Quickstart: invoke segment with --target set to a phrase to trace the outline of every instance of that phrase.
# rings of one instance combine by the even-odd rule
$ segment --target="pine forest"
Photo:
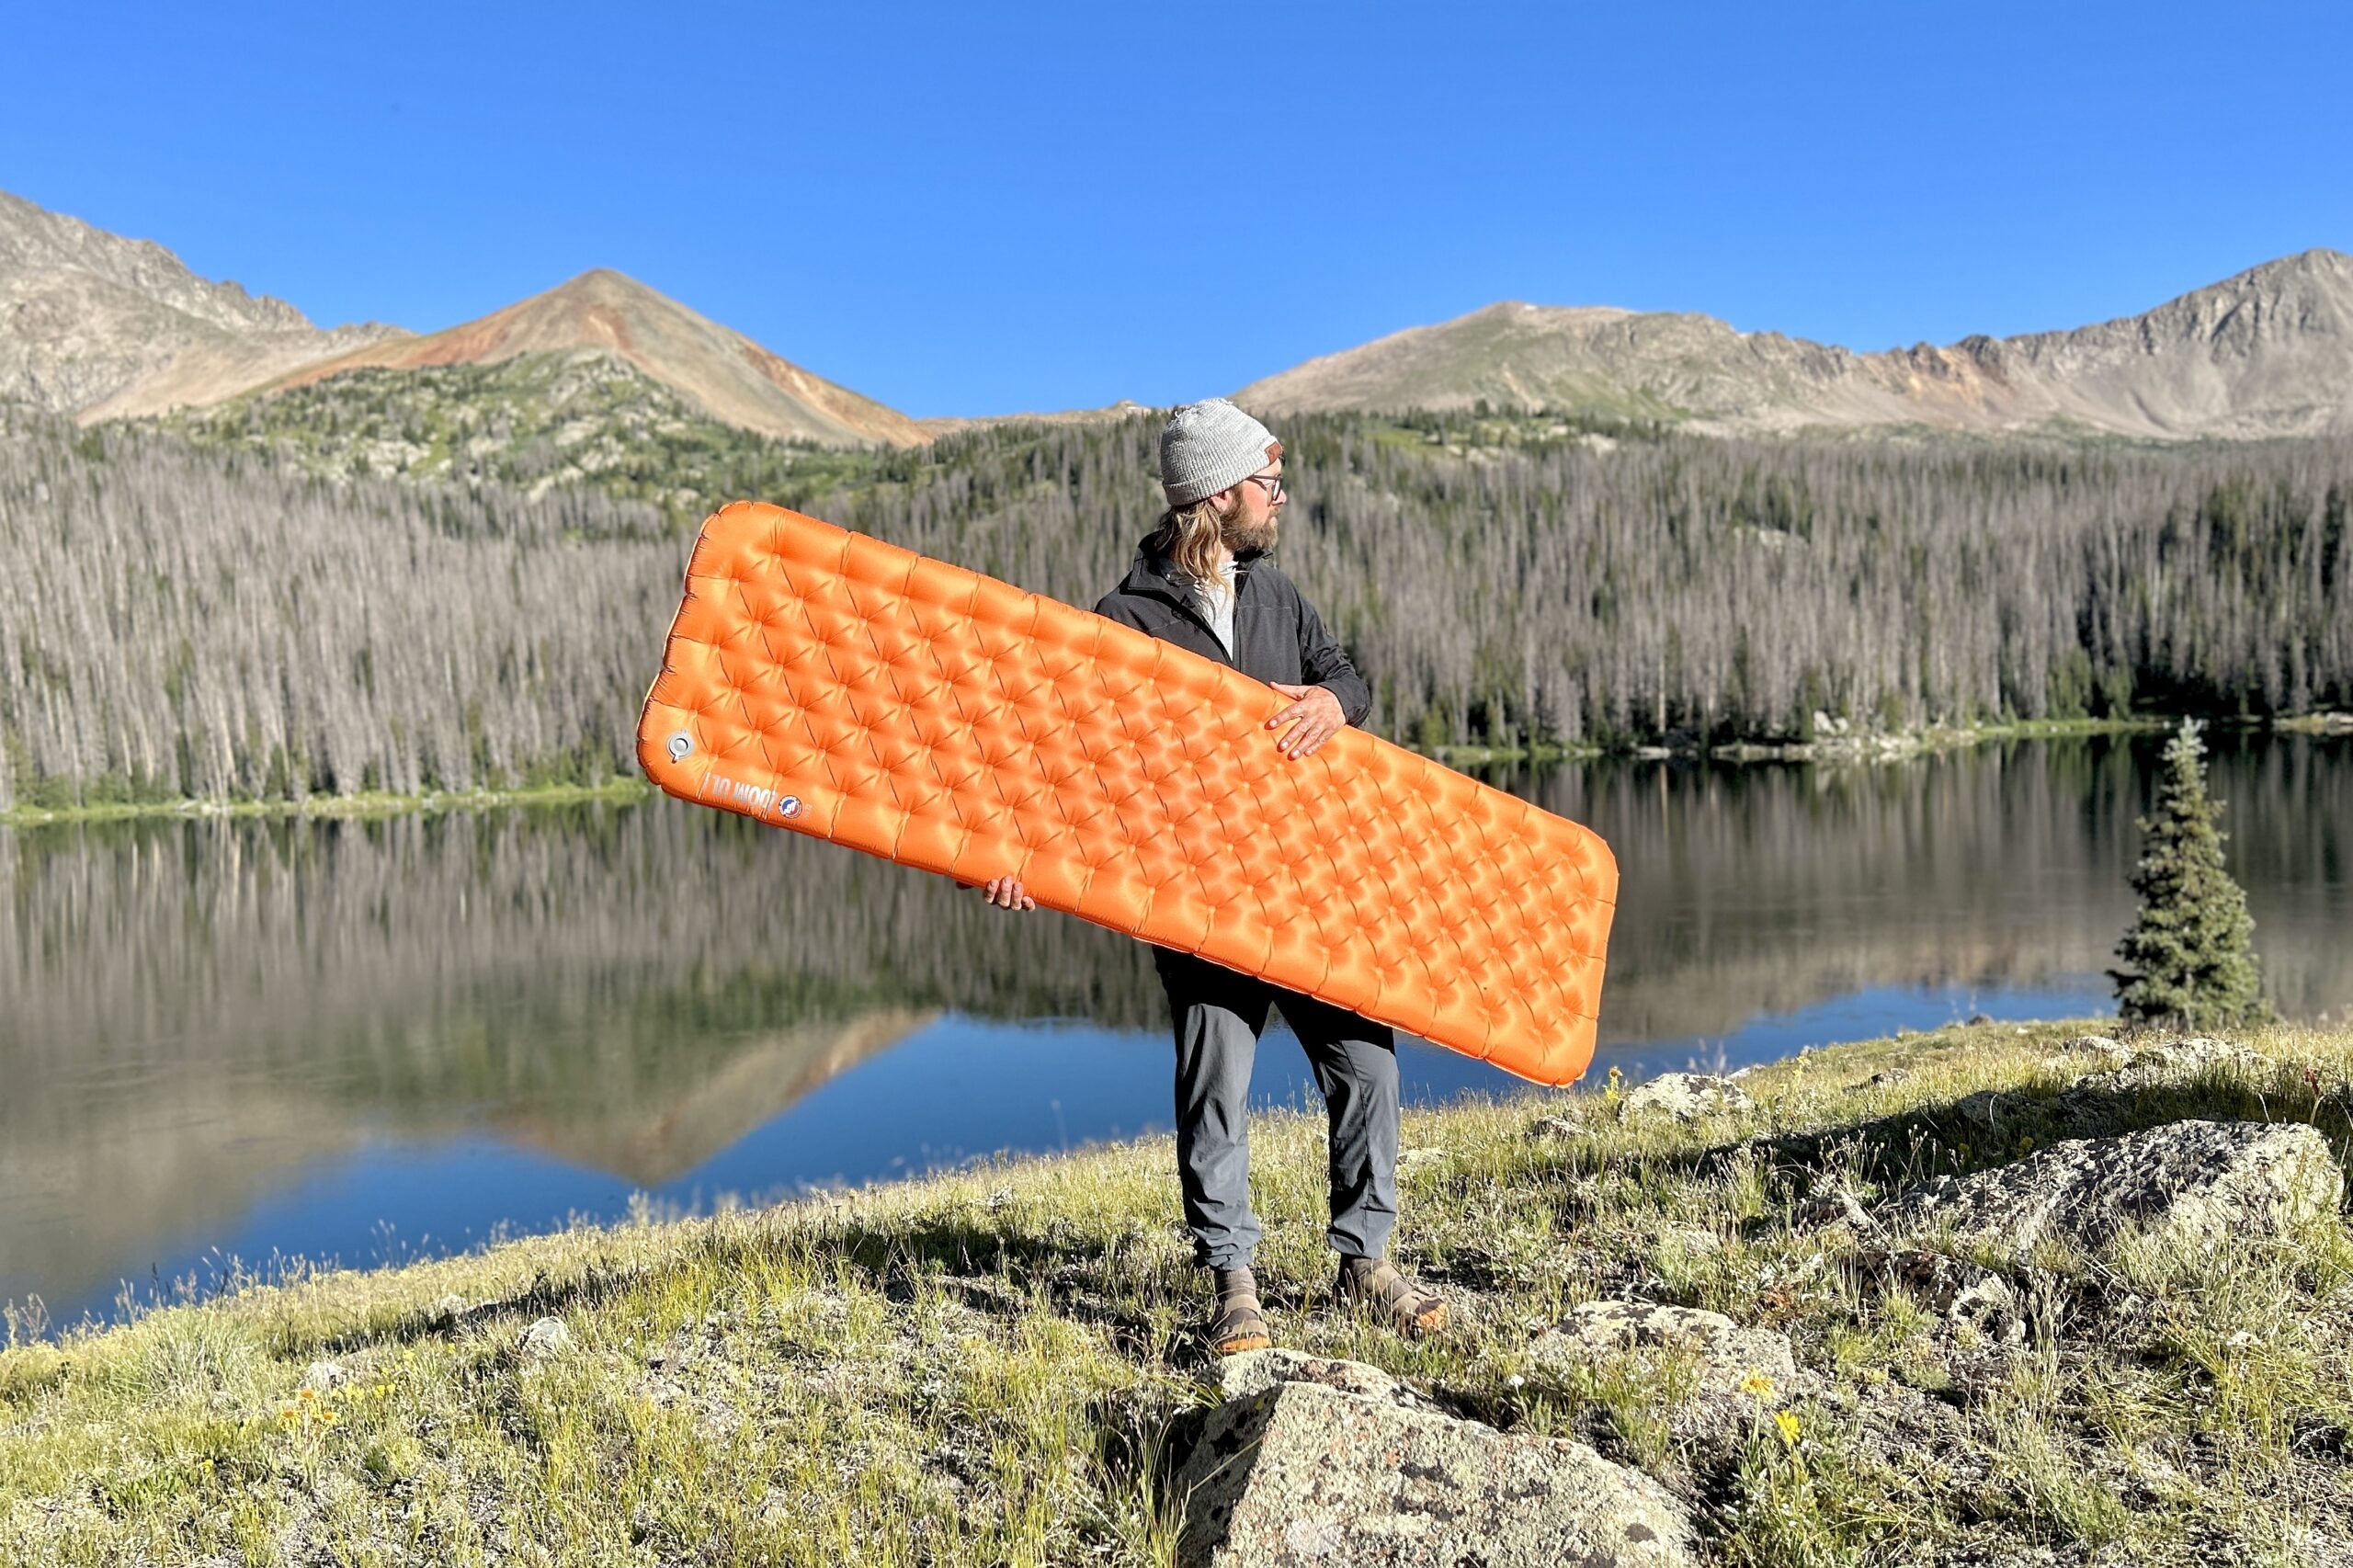
[[[0,414],[0,808],[157,799],[280,798],[591,781],[628,772],[636,711],[657,665],[695,520],[738,494],[772,500],[1084,606],[1115,584],[1159,512],[1153,414],[1116,423],[986,426],[908,451],[825,452],[733,432],[676,408],[638,419],[602,381],[592,440],[514,426],[449,433],[428,395],[446,372],[341,381],[196,419],[81,429],[38,414]],[[1624,746],[1806,739],[1826,717],[1866,731],[2132,714],[2256,718],[2352,707],[2353,444],[2342,440],[2179,446],[1937,439],[1733,440],[1589,422],[1469,415],[1314,415],[1279,422],[1293,495],[1278,559],[1347,645],[1378,693],[1372,728],[1410,744]]]

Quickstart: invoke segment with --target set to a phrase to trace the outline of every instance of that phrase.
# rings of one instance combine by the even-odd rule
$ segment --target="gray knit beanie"
[[[1160,437],[1160,467],[1165,494],[1170,506],[1184,506],[1233,485],[1281,457],[1281,445],[1264,426],[1226,399],[1214,398],[1177,408]]]

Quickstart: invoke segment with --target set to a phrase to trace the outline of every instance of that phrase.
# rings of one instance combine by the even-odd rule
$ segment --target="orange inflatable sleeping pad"
[[[1618,877],[1612,854],[1595,833],[1353,727],[1339,731],[1310,757],[1287,760],[1265,722],[1286,700],[1255,678],[1094,614],[773,506],[737,502],[706,520],[692,551],[682,602],[640,722],[639,758],[663,790],[973,884],[1011,873],[1043,904],[1302,991],[1543,1084],[1572,1083],[1589,1064]]]

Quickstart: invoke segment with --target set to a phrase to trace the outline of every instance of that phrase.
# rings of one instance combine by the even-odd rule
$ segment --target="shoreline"
[[[1808,742],[1733,742],[1709,746],[1636,746],[1619,750],[1588,744],[1501,747],[1463,744],[1405,749],[1454,768],[1479,768],[1522,764],[1539,767],[1616,758],[1632,761],[1878,763],[1909,761],[1997,742],[2066,739],[2163,733],[2180,722],[2179,717],[2137,716],[2129,719],[2022,721],[2014,723],[1889,733],[1847,732]],[[618,774],[600,784],[532,786],[496,790],[310,796],[300,800],[173,800],[0,809],[0,830],[168,818],[362,818],[591,802],[634,803],[660,793],[644,779]],[[2216,723],[2223,727],[2326,737],[2353,735],[2353,714],[2325,712],[2279,719]]]
[[[300,800],[183,800],[108,803],[56,808],[14,807],[0,811],[0,828],[40,827],[177,817],[194,820],[291,818],[330,819],[387,817],[510,807],[529,807],[592,802],[635,802],[658,792],[644,779],[618,776],[600,784],[534,786],[508,790],[310,796]]]

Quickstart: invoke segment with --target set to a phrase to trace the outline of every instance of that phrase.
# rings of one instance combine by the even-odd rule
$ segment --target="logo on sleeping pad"
[[[781,795],[774,789],[755,785],[713,772],[705,776],[700,790],[700,799],[707,802],[740,810],[753,815],[775,815],[787,819],[798,817],[804,810],[804,802],[796,795]]]

